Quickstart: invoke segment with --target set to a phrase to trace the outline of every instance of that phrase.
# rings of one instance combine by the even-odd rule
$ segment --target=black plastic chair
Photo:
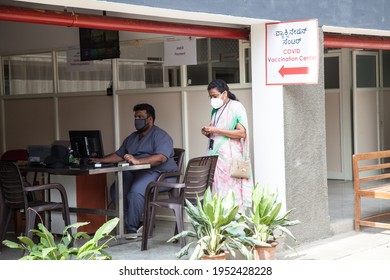
[[[180,148],[174,148],[174,159],[178,167],[178,171],[172,172],[165,172],[161,173],[161,174],[156,181],[164,181],[168,178],[176,178],[176,180],[177,184],[180,180],[180,176],[182,175],[182,170],[185,152],[185,150]]]
[[[28,153],[27,149],[11,149],[3,153],[0,157],[0,161],[8,161],[17,163],[20,162],[26,163],[28,159]],[[18,210],[14,210],[13,212],[14,218],[15,235],[18,236],[23,230],[22,231],[23,221],[23,215]],[[27,181],[27,172],[23,173],[21,173],[23,179],[27,187],[31,184]],[[0,192],[0,214],[1,212],[4,207],[1,202],[2,198],[1,191]],[[32,199],[32,194],[28,196],[28,199]]]
[[[147,250],[147,244],[149,236],[149,229],[154,226],[154,216],[152,216],[155,207],[159,207],[172,209],[175,215],[177,232],[180,232],[184,230],[184,206],[185,198],[194,203],[196,202],[196,197],[202,198],[205,191],[208,187],[212,188],[214,178],[214,174],[218,157],[217,155],[213,156],[208,156],[192,158],[187,165],[185,174],[182,183],[175,183],[159,182],[155,181],[148,184],[145,194],[144,223],[142,239],[141,250]],[[159,188],[174,188],[178,194],[167,198],[155,198],[155,194]],[[186,242],[183,238],[180,241],[181,247],[185,246]]]
[[[18,161],[27,163],[28,159],[28,153],[27,149],[10,149],[12,150],[8,150],[1,155],[0,158],[1,161],[8,161],[17,163],[20,162]],[[27,183],[26,173],[22,173],[22,177]]]
[[[169,178],[174,178],[176,179],[176,183],[179,183],[182,172],[183,164],[184,160],[185,150],[180,148],[174,148],[174,159],[178,167],[178,171],[170,172],[165,172],[163,173],[158,177],[156,181],[159,182],[163,182],[167,180]],[[153,193],[153,197],[152,200],[156,200],[158,196],[167,196],[171,198],[171,197],[175,196],[176,188],[163,188],[165,189],[160,189],[157,193],[157,191]],[[153,235],[153,230],[155,226],[155,208],[153,208],[152,210],[151,208],[150,218],[152,222],[152,224],[149,228],[149,236]],[[145,197],[146,199],[146,194]]]
[[[43,185],[29,186],[25,186],[19,169],[16,163],[5,161],[0,161],[0,190],[1,194],[0,201],[0,241],[4,240],[11,215],[12,210],[23,210],[26,216],[25,235],[32,238],[32,232],[29,231],[34,228],[37,213],[56,210],[61,210],[63,217],[65,226],[70,225],[70,219],[67,195],[63,185],[56,183]],[[56,190],[60,192],[61,198],[61,202],[54,202],[28,199],[28,194],[38,191],[45,191],[47,190]]]

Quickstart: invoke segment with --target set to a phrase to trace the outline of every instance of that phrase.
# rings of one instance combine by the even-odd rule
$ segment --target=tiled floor
[[[328,180],[329,212],[332,229],[334,233],[339,233],[346,232],[353,229],[354,209],[354,200],[353,181]],[[377,199],[363,198],[361,202],[362,216],[369,216],[375,213],[390,211],[390,200],[382,199]]]
[[[140,251],[140,238],[132,241],[127,241],[123,244],[110,246],[107,250],[115,259],[122,260],[162,259],[171,260],[177,259],[175,255],[180,249],[180,245],[165,242],[172,236],[174,229],[174,222],[158,221],[156,227],[154,236],[149,241],[149,249],[145,251]],[[352,181],[346,181],[328,180],[329,207],[329,213],[331,222],[331,226],[334,234],[352,232],[353,228],[353,185]],[[367,201],[363,201],[364,214],[368,214],[374,210],[379,210],[390,209],[390,201],[383,200],[378,204],[377,198],[374,204],[372,200],[367,199]],[[20,258],[21,254],[19,250],[11,249],[2,247],[0,254],[0,260],[9,259],[16,259]]]
[[[351,181],[328,180],[328,194],[329,198],[328,203],[328,207],[331,224],[332,231],[335,233],[339,233],[348,231],[353,229],[353,217],[354,213],[353,204],[354,197],[353,192],[353,182]]]

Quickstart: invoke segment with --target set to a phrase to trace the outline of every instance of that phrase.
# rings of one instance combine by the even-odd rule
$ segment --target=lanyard
[[[216,112],[214,116],[213,126],[216,127],[219,120],[225,109],[230,101],[230,98],[229,100],[224,106],[221,112],[218,117],[217,119],[217,117],[218,109]],[[214,146],[214,138],[213,140],[210,136],[209,143],[209,150],[213,150]]]
[[[216,112],[214,116],[213,126],[216,127],[217,127],[218,122],[225,109],[230,101],[230,98],[229,100],[224,106],[221,112],[218,117],[217,119],[217,117],[218,109]]]

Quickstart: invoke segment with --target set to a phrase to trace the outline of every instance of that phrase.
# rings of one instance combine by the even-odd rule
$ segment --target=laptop
[[[32,166],[41,166],[45,165],[44,162],[47,157],[50,156],[51,152],[51,145],[29,145],[27,146],[28,160],[28,164]]]

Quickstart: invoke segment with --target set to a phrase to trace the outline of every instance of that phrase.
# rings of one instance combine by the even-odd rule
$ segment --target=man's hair
[[[154,108],[150,104],[144,103],[141,104],[138,104],[134,106],[133,111],[140,111],[144,110],[148,113],[147,114],[148,117],[152,117],[154,123],[155,119],[155,112]]]

